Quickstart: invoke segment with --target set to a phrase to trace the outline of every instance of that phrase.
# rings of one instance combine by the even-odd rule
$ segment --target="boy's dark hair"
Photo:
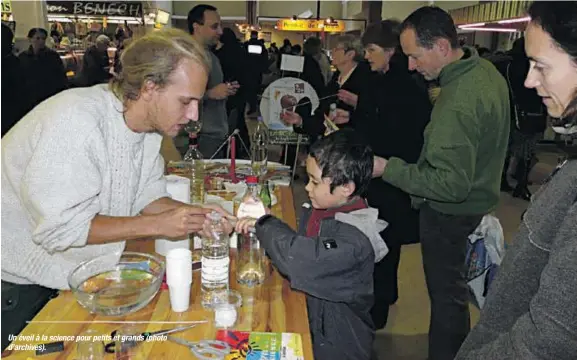
[[[440,8],[433,6],[426,6],[418,9],[408,16],[403,22],[401,26],[401,32],[412,28],[416,34],[418,44],[423,48],[431,49],[437,39],[444,39],[448,40],[452,48],[455,49],[460,47],[456,28],[453,20],[449,14]]]
[[[187,19],[188,29],[190,34],[194,34],[194,29],[193,25],[196,23],[204,26],[204,15],[205,11],[217,11],[217,8],[211,5],[205,4],[199,4],[194,7],[189,11]]]
[[[366,192],[372,177],[374,159],[373,151],[365,140],[357,133],[351,129],[342,129],[327,136],[319,140],[312,145],[308,155],[315,159],[321,171],[323,179],[326,177],[331,179],[331,192],[338,186],[344,185],[352,182],[355,186],[355,190],[351,196],[361,195]]]
[[[365,47],[370,44],[374,44],[386,49],[391,49],[399,46],[400,22],[394,19],[390,19],[369,25],[362,36],[362,43]]]

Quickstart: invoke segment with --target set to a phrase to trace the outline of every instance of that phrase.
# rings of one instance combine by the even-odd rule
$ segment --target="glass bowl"
[[[165,271],[165,264],[161,259],[148,254],[132,252],[124,252],[116,263],[117,255],[105,255],[83,262],[72,271],[68,277],[69,286],[79,304],[92,313],[108,316],[122,316],[140,310],[152,300],[160,288]]]

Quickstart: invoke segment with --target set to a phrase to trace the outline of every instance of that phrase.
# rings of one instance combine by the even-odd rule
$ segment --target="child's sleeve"
[[[316,237],[312,238],[300,235],[279,219],[271,216],[265,216],[257,221],[256,232],[262,246],[278,270],[289,279],[292,288],[305,292],[315,297],[335,302],[352,302],[360,286],[364,287],[363,280],[359,280],[363,268],[367,262],[375,262],[371,257],[372,252],[364,249],[359,245],[364,234],[359,230],[347,224],[340,224],[339,238]]]

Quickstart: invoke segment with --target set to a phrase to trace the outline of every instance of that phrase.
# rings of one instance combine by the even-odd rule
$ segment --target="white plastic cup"
[[[188,310],[190,303],[190,299],[191,283],[187,284],[169,285],[169,294],[170,298],[171,308],[173,312],[183,312]]]
[[[192,282],[192,252],[188,249],[179,248],[177,249],[173,249],[169,251],[166,257],[166,281],[169,286],[173,285],[177,286],[184,285],[190,285]]]

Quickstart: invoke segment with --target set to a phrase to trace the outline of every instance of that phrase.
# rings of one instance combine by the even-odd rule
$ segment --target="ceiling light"
[[[479,27],[484,26],[487,24],[484,22],[480,23],[476,23],[461,25],[457,26],[460,28],[473,27]]]
[[[492,28],[482,27],[478,28],[474,27],[465,27],[467,28],[463,28],[460,30],[473,31],[483,31],[502,32],[516,32],[519,31],[515,29],[499,28]]]
[[[498,21],[499,24],[505,24],[523,22],[527,22],[531,20],[531,18],[529,17],[522,17],[524,18],[511,19]]]

